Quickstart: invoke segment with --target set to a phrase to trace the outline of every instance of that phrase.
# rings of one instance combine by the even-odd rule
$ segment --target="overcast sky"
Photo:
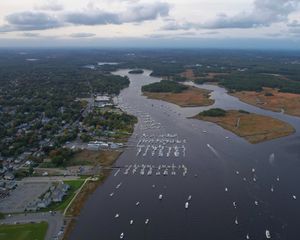
[[[1,0],[0,15],[0,46],[41,46],[45,47],[62,46],[137,47],[196,47],[277,48],[300,48],[300,0],[168,0],[93,0],[89,1],[83,0]]]

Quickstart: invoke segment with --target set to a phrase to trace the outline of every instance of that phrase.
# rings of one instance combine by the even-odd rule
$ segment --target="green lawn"
[[[0,240],[44,240],[47,231],[48,225],[49,224],[45,222],[41,222],[41,223],[24,224],[4,225],[0,225]]]
[[[76,180],[64,181],[64,183],[69,185],[70,187],[70,188],[66,196],[64,197],[62,202],[58,203],[54,203],[50,204],[47,208],[41,209],[41,211],[63,211],[67,206],[70,202],[74,196],[77,190],[81,187],[84,182],[84,179],[80,179]]]

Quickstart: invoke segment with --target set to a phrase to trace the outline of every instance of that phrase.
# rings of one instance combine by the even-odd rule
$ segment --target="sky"
[[[300,0],[167,0],[36,0],[1,0],[0,13],[0,47],[129,47],[198,48],[229,48],[300,49]]]

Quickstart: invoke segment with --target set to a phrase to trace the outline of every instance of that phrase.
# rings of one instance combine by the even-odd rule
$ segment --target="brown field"
[[[182,73],[181,72],[181,76],[187,78],[189,80],[193,81],[197,79],[208,79],[215,80],[213,79],[217,76],[225,75],[225,73],[217,73],[211,72],[207,73],[207,76],[203,77],[196,76],[194,73],[193,69],[186,69],[186,71]]]
[[[234,133],[239,136],[244,138],[253,144],[278,138],[282,137],[287,136],[295,132],[295,130],[292,126],[287,123],[281,121],[270,117],[259,115],[251,113],[249,114],[245,113],[241,113],[238,111],[227,111],[226,116],[222,117],[212,117],[196,116],[195,118],[206,121],[215,123],[224,128]]]
[[[168,102],[173,103],[182,107],[190,107],[207,106],[212,105],[215,101],[209,98],[210,91],[193,87],[189,87],[189,89],[184,91],[180,93],[155,93],[145,92],[144,95],[151,99],[163,100]]]
[[[123,152],[119,151],[112,151],[108,150],[104,151],[96,151],[86,150],[82,150],[74,155],[74,157],[70,160],[70,164],[73,165],[91,165],[96,166],[94,165],[108,166],[112,165],[115,161],[121,154]]]
[[[263,92],[258,92],[246,91],[238,92],[230,94],[238,98],[242,101],[247,103],[264,109],[273,111],[278,112],[283,112],[287,114],[300,117],[300,94],[284,93],[278,92],[278,90],[268,88],[264,88]],[[274,96],[266,96],[265,93],[272,93]]]

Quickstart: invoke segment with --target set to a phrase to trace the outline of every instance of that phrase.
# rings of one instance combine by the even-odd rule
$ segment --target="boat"
[[[226,186],[225,191],[226,192],[228,192],[228,188]]]
[[[115,194],[113,193],[114,192],[110,193],[110,197],[111,197]]]
[[[274,187],[272,186],[270,190],[272,192],[274,192]]]
[[[163,196],[161,193],[159,196],[159,200],[162,200]]]
[[[115,216],[115,218],[119,218],[119,215],[118,212]]]
[[[149,219],[146,219],[145,222],[146,226],[149,222]]]
[[[133,223],[133,220],[130,220],[130,225],[134,224]]]
[[[138,206],[140,203],[141,202],[136,202],[136,206]]]
[[[236,217],[235,222],[235,224],[238,225],[238,219]]]
[[[237,206],[236,202],[233,202],[233,203],[234,208],[238,207]]]
[[[124,233],[121,233],[120,235],[120,239],[123,239],[124,237]]]
[[[258,201],[256,201],[254,202],[257,207],[258,205]]]
[[[185,204],[185,209],[188,209],[189,205],[189,203],[187,201]]]
[[[193,196],[189,195],[188,200],[189,201],[193,198],[191,197]]]
[[[271,239],[271,235],[269,230],[266,230],[265,234],[267,239]]]
[[[293,195],[293,199],[296,200],[297,199],[296,195]]]
[[[246,236],[246,239],[250,239],[250,237],[248,233]]]

